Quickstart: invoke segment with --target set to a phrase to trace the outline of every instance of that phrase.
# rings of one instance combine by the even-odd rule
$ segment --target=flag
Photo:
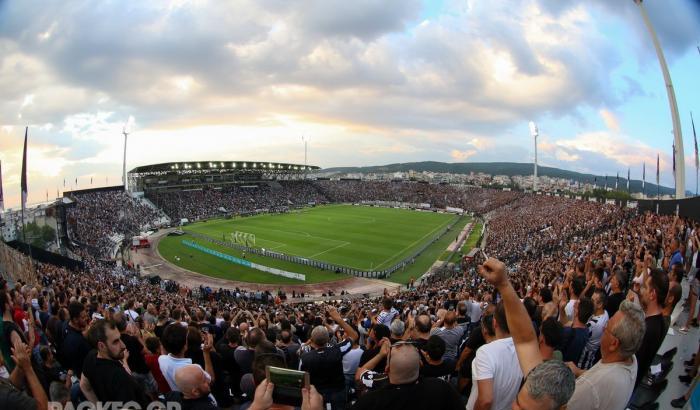
[[[629,193],[630,189],[630,169],[628,166],[627,186],[627,190]]]
[[[700,166],[700,159],[698,151],[698,145],[694,122],[692,115],[692,111],[691,114],[691,121],[694,137],[695,160],[696,166],[696,171]]]
[[[657,162],[656,177],[656,181],[657,187],[658,187],[660,179],[660,173],[659,166],[660,164],[659,159],[659,155],[657,152]]]
[[[675,141],[672,146],[673,153],[673,173],[674,179],[675,181],[676,167],[676,160],[675,145]]]
[[[645,186],[645,161],[643,164],[643,177],[642,188],[642,192],[644,192]]]
[[[28,126],[25,129],[25,136],[23,152],[22,172],[21,177],[21,201],[22,211],[26,207],[26,203],[28,195],[27,178],[27,148],[28,130]]]
[[[0,211],[3,211],[4,209],[4,202],[2,184],[2,177],[1,164],[1,160],[0,163]]]

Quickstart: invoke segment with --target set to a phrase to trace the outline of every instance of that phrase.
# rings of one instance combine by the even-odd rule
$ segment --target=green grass
[[[318,269],[303,265],[250,254],[245,255],[247,260],[264,265],[297,273],[302,273],[306,275],[306,282],[270,274],[262,271],[231,263],[184,245],[180,242],[185,239],[195,242],[214,250],[241,258],[242,252],[228,247],[224,247],[190,236],[184,236],[169,236],[162,239],[159,244],[158,250],[162,257],[174,264],[183,268],[209,276],[231,280],[256,283],[273,284],[309,284],[344,279],[349,276]]]
[[[461,248],[459,252],[455,252],[450,260],[450,262],[454,263],[458,262],[460,253],[463,254],[467,254],[472,249],[476,246],[480,236],[482,228],[482,223],[476,222],[473,227],[471,232],[469,236]]]
[[[391,275],[387,280],[397,283],[403,284],[408,283],[411,278],[417,279],[422,275],[427,272],[434,263],[444,253],[451,242],[453,242],[458,232],[460,232],[469,221],[470,217],[464,216],[455,225],[452,230],[430,246],[416,259],[415,263],[407,266],[405,270],[398,270]]]
[[[195,232],[219,240],[230,240],[231,233],[238,231],[256,234],[256,247],[362,270],[379,270],[386,269],[399,262],[430,240],[446,226],[457,218],[453,215],[396,209],[338,205],[312,208],[297,212],[279,215],[261,215],[243,218],[213,220],[184,227],[186,232]],[[158,252],[169,261],[186,269],[217,277],[248,282],[289,284],[314,283],[344,278],[346,276],[290,262],[248,254],[247,259],[262,265],[307,274],[306,282],[285,278],[237,265],[187,247],[180,243],[184,237],[221,252],[240,257],[242,252],[226,247],[222,247],[188,236],[182,237],[166,237],[160,243]],[[418,264],[429,267],[454,238],[448,232],[446,242],[440,251],[436,253],[427,249],[406,272],[395,272],[391,279],[398,282],[397,277],[405,277],[405,282],[412,276],[420,276],[413,271]]]

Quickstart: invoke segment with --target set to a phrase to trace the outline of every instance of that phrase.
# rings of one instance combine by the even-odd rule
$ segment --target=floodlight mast
[[[124,190],[127,191],[128,189],[127,183],[126,164],[127,146],[127,142],[128,134],[126,130],[126,124],[123,128],[124,142],[123,166],[123,180]]]
[[[534,140],[534,165],[533,188],[533,192],[537,192],[538,172],[537,143],[537,138],[539,133],[537,125],[531,121],[529,123],[530,133]]]
[[[680,199],[685,198],[685,169],[684,150],[680,122],[675,93],[670,76],[664,55],[657,37],[650,20],[641,0],[633,0],[638,6],[653,42],[665,82],[671,113],[674,137],[676,160],[675,187],[676,187],[676,199]]]

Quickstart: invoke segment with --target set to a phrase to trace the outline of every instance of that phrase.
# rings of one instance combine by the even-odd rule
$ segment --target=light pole
[[[673,128],[675,146],[677,151],[675,181],[676,195],[676,199],[680,199],[685,198],[685,170],[684,153],[682,136],[679,116],[675,94],[663,52],[655,32],[644,7],[641,0],[633,0],[639,8],[646,26],[652,38],[665,82],[671,113]]]
[[[124,144],[123,165],[123,178],[124,190],[127,191],[128,189],[127,183],[126,166],[127,144],[128,133],[126,131],[126,124],[123,129],[124,140]]]
[[[529,124],[530,132],[534,140],[534,155],[535,153],[534,161],[534,165],[533,188],[533,192],[537,192],[537,181],[538,177],[537,168],[538,164],[537,153],[537,147],[538,127],[534,122],[530,121]]]

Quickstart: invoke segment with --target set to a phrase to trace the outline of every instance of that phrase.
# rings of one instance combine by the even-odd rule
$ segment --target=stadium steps
[[[142,204],[146,205],[154,210],[160,215],[160,219],[158,222],[162,225],[169,225],[172,221],[170,217],[166,213],[147,198],[144,196],[134,200],[140,200]]]

